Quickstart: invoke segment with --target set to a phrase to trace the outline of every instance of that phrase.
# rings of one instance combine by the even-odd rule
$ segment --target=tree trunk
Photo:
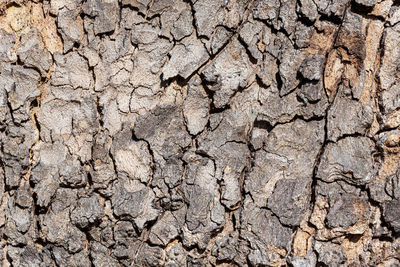
[[[0,256],[4,266],[344,266],[399,266],[400,261],[400,2],[395,0],[175,0],[14,0],[2,0],[0,23]]]

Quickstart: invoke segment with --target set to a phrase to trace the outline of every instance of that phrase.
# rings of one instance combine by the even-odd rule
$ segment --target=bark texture
[[[0,259],[4,266],[368,266],[400,266],[400,2],[396,0],[70,0],[2,0],[0,8]]]

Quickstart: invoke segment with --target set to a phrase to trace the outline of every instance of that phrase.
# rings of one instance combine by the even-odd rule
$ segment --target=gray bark
[[[350,266],[400,266],[400,4],[393,0],[339,0],[154,0],[4,0],[0,5],[0,257],[4,266]]]

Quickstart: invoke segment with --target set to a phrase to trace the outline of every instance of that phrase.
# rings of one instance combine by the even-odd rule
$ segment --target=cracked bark
[[[196,0],[139,0],[79,0],[69,1],[47,0],[4,0],[0,6],[0,258],[4,266],[400,266],[400,74],[400,8],[398,1],[353,0],[328,1],[320,0]]]

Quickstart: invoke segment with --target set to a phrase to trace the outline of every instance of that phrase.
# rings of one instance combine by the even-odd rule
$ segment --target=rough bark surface
[[[367,266],[400,266],[400,2],[396,0],[57,0],[1,0],[0,10],[0,259],[4,266]]]

